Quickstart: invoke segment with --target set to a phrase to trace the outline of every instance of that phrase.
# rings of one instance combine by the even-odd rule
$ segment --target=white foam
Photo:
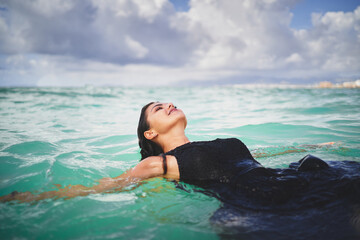
[[[133,201],[137,199],[138,198],[134,195],[136,194],[126,193],[114,193],[110,194],[98,194],[89,196],[90,199],[103,202],[120,202]]]

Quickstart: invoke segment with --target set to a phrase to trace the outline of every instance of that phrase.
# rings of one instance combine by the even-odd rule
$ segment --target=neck
[[[187,143],[190,142],[188,138],[186,136],[184,132],[181,133],[173,134],[165,136],[164,136],[160,139],[158,139],[158,142],[162,148],[165,153],[169,151]]]

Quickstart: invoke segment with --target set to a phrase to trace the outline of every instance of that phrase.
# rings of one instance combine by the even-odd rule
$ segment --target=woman
[[[125,187],[145,179],[156,177],[160,177],[192,184],[202,187],[205,193],[217,197],[224,203],[223,208],[218,210],[211,219],[215,223],[228,222],[229,213],[232,217],[244,209],[259,211],[259,210],[271,212],[278,211],[297,211],[301,209],[319,208],[330,204],[334,205],[347,204],[353,205],[360,202],[360,164],[356,162],[325,162],[318,158],[308,155],[296,163],[292,163],[288,169],[273,169],[265,168],[255,160],[246,146],[239,140],[234,138],[226,139],[217,139],[212,141],[190,142],[185,133],[187,122],[185,114],[171,103],[164,103],[152,102],[142,107],[138,128],[138,132],[141,160],[136,166],[117,177],[101,179],[98,185],[87,187],[80,185],[68,186],[58,190],[35,194],[28,192],[22,193],[14,192],[8,195],[0,197],[0,201],[10,201],[15,200],[26,202],[48,198],[59,197],[69,198],[96,193],[120,191]],[[262,223],[263,227],[269,223]]]
[[[190,142],[184,132],[187,122],[185,114],[171,103],[150,103],[142,108],[138,129],[138,135],[142,160],[139,165],[129,172],[131,178],[141,179],[158,176],[181,181],[202,187],[204,193],[217,197],[223,202],[222,207],[216,211],[210,219],[213,225],[224,228],[219,235],[227,239],[360,239],[360,164],[356,162],[331,162],[327,163],[316,157],[308,155],[296,163],[291,164],[288,169],[271,169],[265,168],[253,158],[247,147],[239,139],[217,139],[212,141]]]
[[[185,133],[187,122],[185,114],[171,103],[152,102],[142,107],[138,128],[138,134],[141,157],[141,161],[133,168],[115,178],[102,178],[96,186],[86,187],[82,185],[70,185],[57,190],[35,194],[28,192],[20,193],[15,191],[8,195],[0,197],[0,202],[16,200],[23,202],[28,202],[47,198],[58,197],[70,198],[78,196],[84,196],[95,193],[119,191],[125,187],[145,179],[156,177],[161,177],[193,184],[212,190],[215,196],[220,197],[224,202],[234,197],[226,196],[230,188],[246,195],[250,195],[257,200],[270,196],[275,199],[266,198],[266,203],[273,202],[284,202],[295,192],[290,190],[291,194],[284,194],[285,190],[305,188],[311,180],[311,176],[316,174],[309,175],[308,172],[321,169],[329,169],[328,164],[318,158],[308,155],[297,163],[292,164],[289,169],[271,169],[265,168],[255,160],[245,145],[239,140],[234,138],[228,139],[218,139],[206,142],[190,142]],[[354,169],[359,168],[359,164],[352,162]],[[341,170],[336,176],[344,174]]]
[[[185,133],[187,122],[185,114],[171,103],[164,103],[152,102],[142,107],[138,128],[138,132],[141,160],[136,166],[117,177],[101,179],[98,185],[87,187],[80,185],[68,186],[58,190],[34,194],[30,192],[21,193],[15,192],[0,198],[2,202],[17,200],[23,202],[28,202],[50,198],[85,196],[89,194],[119,191],[130,185],[149,178],[160,177],[192,184],[200,187],[205,194],[209,194],[220,199],[223,203],[222,207],[215,212],[211,218],[212,223],[227,229],[221,233],[225,238],[274,239],[290,239],[303,239],[354,239],[358,238],[360,234],[360,164],[356,162],[325,162],[309,154],[298,162],[290,164],[290,168],[282,169],[272,169],[266,168],[256,161],[245,145],[239,140],[234,138],[226,139],[217,139],[212,141],[190,142]],[[293,236],[294,231],[301,231],[301,235]],[[321,232],[317,227],[321,226]]]
[[[311,155],[307,155],[297,163],[292,163],[288,169],[273,169],[265,168],[255,160],[248,149],[240,140],[233,138],[199,142],[190,142],[184,132],[187,122],[185,114],[171,103],[149,103],[142,109],[138,127],[138,136],[142,159],[139,165],[129,172],[130,176],[135,176],[140,179],[151,177],[160,176],[196,185],[211,191],[206,191],[220,198],[224,202],[239,207],[259,209],[289,209],[320,206],[337,198],[349,195],[350,199],[360,200],[360,164],[356,162],[331,162],[327,163],[320,159]],[[336,167],[340,165],[347,167]]]

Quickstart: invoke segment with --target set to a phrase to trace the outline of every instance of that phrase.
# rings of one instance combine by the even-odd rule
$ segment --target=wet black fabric
[[[272,169],[264,167],[254,159],[246,146],[236,138],[187,143],[165,154],[175,156],[179,165],[180,181],[198,186],[204,189],[204,193],[213,195],[223,202],[222,208],[215,212],[211,219],[214,225],[226,228],[226,233],[235,232],[233,234],[220,235],[224,238],[269,239],[303,239],[311,238],[322,239],[356,239],[360,238],[360,163],[352,161],[324,161],[312,155],[308,155],[284,169]],[[293,235],[294,231],[303,231],[303,234]]]
[[[188,183],[200,185],[217,182],[229,182],[235,175],[244,174],[256,168],[263,168],[261,164],[254,159],[246,146],[240,140],[233,138],[229,139],[217,139],[213,141],[191,142],[176,148],[165,154],[175,156],[178,163],[180,175],[180,180]]]

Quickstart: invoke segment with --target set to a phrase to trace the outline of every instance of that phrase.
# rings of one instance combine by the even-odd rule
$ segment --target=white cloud
[[[288,58],[285,59],[286,64],[287,63],[299,63],[303,62],[303,59],[300,54],[296,53],[291,54]]]
[[[292,54],[292,51],[298,49],[297,43],[289,27],[291,16],[288,8],[272,1],[207,1],[193,0],[191,3],[191,8],[189,12],[183,14],[183,18],[187,19],[188,23],[188,27],[192,32],[199,31],[203,33],[201,46],[197,51],[194,63],[198,63],[200,67],[210,68],[219,67],[243,69],[267,69],[275,67],[277,59]]]
[[[360,77],[360,6],[352,12],[330,12],[312,15],[313,28],[307,29],[291,29],[290,25],[293,15],[289,10],[298,0],[191,0],[189,12],[176,12],[171,3],[166,0],[86,0],[82,1],[60,0],[53,1],[37,0],[32,1],[4,0],[0,12],[0,85],[11,85],[17,79],[22,85],[26,80],[29,84],[48,85],[77,85],[92,84],[96,85],[167,84],[184,81],[216,81],[226,80],[248,81],[252,79],[270,80],[282,79],[293,80],[347,76]]]
[[[129,49],[133,52],[132,55],[136,58],[140,59],[145,57],[148,53],[149,52],[147,48],[146,48],[140,43],[136,41],[129,36],[126,36],[125,38],[125,42]]]
[[[155,17],[161,13],[162,9],[167,3],[167,1],[165,0],[156,0],[152,1],[144,0],[132,0],[135,2],[138,9],[138,13],[140,17],[147,19],[149,22],[153,22]]]
[[[28,53],[33,53],[59,55],[70,55],[80,58],[123,64],[130,63],[137,63],[140,57],[143,63],[170,64],[178,64],[184,61],[193,47],[177,30],[172,28],[169,23],[176,12],[170,3],[165,0],[134,1],[130,0],[106,1],[89,0],[85,1],[58,0],[54,2],[39,0],[30,1],[8,0],[6,4],[8,24],[6,28],[2,27],[2,35],[5,36],[0,45],[0,51],[7,54]],[[176,56],[168,53],[173,49]]]
[[[307,68],[314,68],[318,67],[324,71],[345,72],[357,72],[359,75],[360,67],[360,6],[355,11],[346,13],[342,12],[330,12],[323,14],[312,14],[313,28],[304,32],[304,30],[295,32],[296,37],[302,42],[303,48],[302,54],[304,55]]]

